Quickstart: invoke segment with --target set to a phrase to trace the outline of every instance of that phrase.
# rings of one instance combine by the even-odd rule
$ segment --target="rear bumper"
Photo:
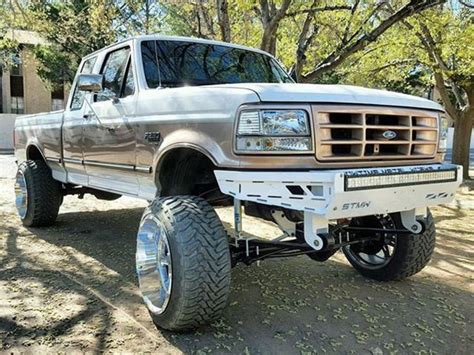
[[[400,167],[361,169],[323,170],[304,172],[270,171],[232,171],[216,170],[215,174],[221,191],[238,199],[302,211],[321,216],[328,220],[411,210],[426,208],[427,206],[447,203],[453,200],[456,190],[462,181],[462,167],[451,164],[435,164]]]

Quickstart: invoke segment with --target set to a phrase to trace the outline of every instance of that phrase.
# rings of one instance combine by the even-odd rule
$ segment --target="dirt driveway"
[[[264,262],[259,266],[233,268],[230,303],[221,320],[210,326],[188,334],[176,334],[156,329],[150,320],[137,290],[134,269],[135,234],[145,202],[124,198],[111,202],[104,202],[88,196],[82,200],[66,196],[57,224],[51,228],[29,229],[22,227],[17,217],[13,202],[12,157],[0,157],[0,352],[75,352],[90,351],[184,353],[284,353],[370,353],[374,354],[407,353],[474,354],[474,264],[473,250],[474,242],[474,191],[465,188],[460,191],[457,203],[433,209],[439,231],[436,253],[432,262],[423,272],[403,282],[380,283],[367,280],[358,275],[340,255],[325,263],[316,263],[305,256]],[[272,226],[246,218],[243,223],[248,233],[270,236],[276,232]],[[224,221],[230,222],[231,211],[222,208],[219,213]]]

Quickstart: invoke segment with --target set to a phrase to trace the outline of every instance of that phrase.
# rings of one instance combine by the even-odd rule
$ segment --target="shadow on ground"
[[[232,291],[228,307],[220,320],[209,326],[187,334],[176,334],[155,329],[144,309],[135,285],[134,265],[135,235],[142,208],[62,213],[55,227],[28,230],[20,226],[16,217],[1,213],[0,235],[4,246],[1,254],[0,281],[3,290],[0,312],[0,334],[3,349],[74,349],[100,352],[105,350],[126,351],[196,352],[281,353],[339,352],[348,353],[372,352],[399,353],[426,351],[442,353],[473,353],[473,295],[464,288],[452,286],[424,272],[404,282],[378,283],[361,278],[340,256],[325,263],[317,263],[305,257],[262,262],[261,266],[239,267],[232,270]],[[449,222],[470,218],[463,212],[447,209],[436,216],[444,242],[438,245],[437,252],[430,268],[447,272],[453,270],[468,282],[472,282],[472,270],[467,267],[472,260],[473,239],[461,237],[472,232],[471,225],[454,227]],[[460,247],[466,251],[462,256],[457,252]]]

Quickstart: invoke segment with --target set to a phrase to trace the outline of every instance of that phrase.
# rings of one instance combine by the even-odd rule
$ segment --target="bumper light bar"
[[[430,171],[420,172],[413,172],[391,173],[387,174],[383,173],[369,174],[363,174],[355,176],[345,175],[345,191],[350,191],[370,189],[376,189],[390,187],[404,186],[445,182],[452,182],[457,180],[457,172],[456,168],[451,170]]]

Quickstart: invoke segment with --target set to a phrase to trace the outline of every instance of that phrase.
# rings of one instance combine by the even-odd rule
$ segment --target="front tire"
[[[343,248],[343,252],[348,260],[355,269],[364,276],[375,280],[384,281],[400,280],[411,276],[422,270],[430,260],[435,248],[436,231],[434,220],[429,210],[427,216],[423,221],[425,227],[423,232],[419,234],[398,234],[390,233],[390,228],[402,228],[400,217],[399,213],[383,216],[372,216],[357,218],[353,219],[357,226],[374,227],[387,229],[387,233],[384,234],[379,241],[373,241],[360,244],[349,245]]]
[[[212,207],[202,198],[191,196],[176,196],[156,199],[144,212],[139,229],[137,239],[136,270],[142,296],[155,324],[159,327],[170,330],[188,330],[213,321],[219,316],[226,305],[230,289],[230,272],[231,266],[227,235],[221,222]]]
[[[20,164],[17,171],[15,185],[15,189],[16,205],[18,213],[23,225],[31,227],[49,226],[53,224],[57,217],[60,206],[63,200],[63,196],[60,183],[53,179],[51,172],[49,168],[43,160],[27,160]]]

